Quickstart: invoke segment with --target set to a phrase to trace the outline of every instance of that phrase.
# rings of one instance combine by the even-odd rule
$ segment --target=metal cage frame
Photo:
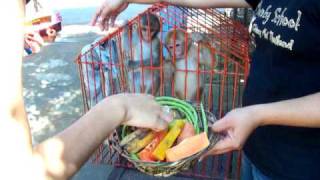
[[[163,47],[165,35],[170,29],[183,29],[186,33],[199,32],[206,35],[210,43],[215,45],[212,49],[215,55],[209,68],[198,68],[195,72],[199,75],[204,76],[205,82],[203,95],[197,98],[198,102],[202,101],[207,110],[213,113],[216,117],[220,118],[233,108],[240,107],[242,102],[241,98],[248,74],[249,64],[249,38],[248,29],[241,24],[227,17],[215,9],[197,9],[174,6],[167,4],[160,3],[152,6],[129,21],[125,26],[120,28],[83,49],[76,61],[78,67],[84,107],[85,112],[106,96],[122,92],[129,92],[128,85],[126,62],[128,59],[122,50],[124,45],[121,42],[122,34],[125,30],[126,26],[139,25],[141,16],[147,13],[152,13],[158,15],[160,20],[160,31],[158,35],[160,42],[160,67],[142,67],[157,72],[163,72],[162,65],[166,58],[166,49]],[[210,157],[205,159],[200,163],[196,164],[194,168],[181,174],[188,176],[209,179],[213,178],[220,179],[239,179],[240,175],[241,152],[232,152],[220,156]],[[93,160],[98,163],[106,163],[120,167],[133,168],[132,164],[129,163],[105,143],[96,152]],[[168,95],[162,85],[157,94],[153,93],[154,96],[163,95]],[[160,84],[164,83],[161,75],[160,77]],[[169,95],[174,96],[173,91],[169,91]],[[103,59],[104,56],[108,56],[108,61]],[[103,55],[106,51],[108,55]],[[111,59],[116,58],[116,62]]]

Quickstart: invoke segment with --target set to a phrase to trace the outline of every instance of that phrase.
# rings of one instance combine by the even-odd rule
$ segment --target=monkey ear
[[[130,25],[129,25],[131,29],[132,27],[132,30],[137,30],[138,28],[138,23],[135,22],[133,23]]]
[[[167,44],[165,42],[163,45],[168,53],[169,53],[170,56],[172,56],[172,55],[169,49]]]

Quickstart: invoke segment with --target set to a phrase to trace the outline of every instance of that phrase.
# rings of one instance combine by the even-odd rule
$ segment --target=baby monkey
[[[201,99],[203,91],[204,85],[204,76],[200,72],[203,66],[212,67],[212,64],[214,57],[210,44],[204,39],[200,39],[196,42],[192,41],[190,34],[179,29],[174,29],[169,31],[165,39],[165,45],[169,52],[171,59],[172,64],[175,68],[174,75],[174,92],[176,97],[189,101],[194,102]]]
[[[157,36],[160,30],[160,23],[159,19],[156,15],[149,13],[145,13],[133,25],[130,25],[125,28],[123,33],[122,42],[124,53],[127,57],[128,79],[129,90],[132,92],[140,93],[157,94],[159,88],[160,82],[160,73],[158,68],[160,64],[160,41]]]

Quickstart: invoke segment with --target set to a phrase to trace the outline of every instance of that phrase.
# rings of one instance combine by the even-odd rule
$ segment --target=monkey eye
[[[148,28],[146,27],[142,27],[141,30],[144,31],[148,31]],[[150,32],[155,32],[157,30],[155,29],[150,28]]]
[[[100,69],[100,68],[99,64],[94,64],[93,68],[95,71],[99,71]]]
[[[171,45],[167,47],[170,49],[172,49],[176,47],[180,47],[182,45],[180,44],[174,44],[176,45]]]

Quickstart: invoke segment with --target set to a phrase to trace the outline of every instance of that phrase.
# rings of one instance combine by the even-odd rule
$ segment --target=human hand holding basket
[[[208,126],[216,120],[213,114],[204,110],[202,104],[199,106],[190,104],[184,101],[170,97],[157,97],[156,99],[159,104],[163,106],[168,107],[172,110],[178,112],[185,117],[186,121],[192,124],[194,128],[197,135],[204,132],[208,135],[209,145],[200,151],[192,155],[178,160],[173,162],[165,162],[159,161],[153,162],[149,162],[141,160],[135,155],[128,152],[128,149],[124,148],[123,144],[121,144],[121,140],[123,140],[125,136],[129,134],[130,132],[129,128],[126,126],[121,127],[118,131],[114,133],[112,138],[110,138],[109,142],[112,147],[120,154],[135,166],[140,171],[150,175],[157,176],[167,177],[188,169],[192,167],[202,155],[212,148],[218,140],[218,136],[211,131],[208,131]]]

